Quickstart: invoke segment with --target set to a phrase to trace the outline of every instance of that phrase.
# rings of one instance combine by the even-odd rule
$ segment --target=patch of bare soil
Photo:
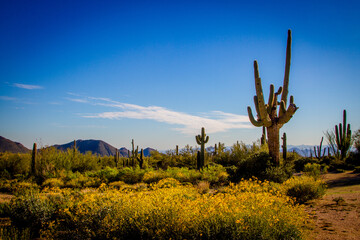
[[[351,172],[347,172],[343,173],[334,173],[324,174],[323,179],[328,183],[328,190],[326,194],[322,199],[311,202],[307,209],[313,219],[315,226],[310,239],[328,240],[347,239],[351,240],[360,239],[360,174],[355,174]]]
[[[0,203],[5,202],[9,202],[11,199],[12,197],[13,199],[13,195],[4,193],[0,193]]]

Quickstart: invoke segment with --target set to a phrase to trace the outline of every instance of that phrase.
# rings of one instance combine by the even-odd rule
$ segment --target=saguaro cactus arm
[[[346,110],[344,110],[343,113],[343,124],[339,122],[339,126],[335,125],[335,139],[338,150],[340,150],[341,154],[341,158],[344,159],[347,155],[349,149],[351,145],[351,133],[350,124],[347,124],[346,121]]]
[[[291,44],[292,42],[291,31],[289,28],[288,33],[287,42],[286,55],[285,72],[284,76],[283,89],[281,100],[282,101],[287,102],[288,89],[289,81],[290,70],[291,58]]]
[[[197,144],[202,145],[202,143],[207,143],[209,139],[209,136],[206,136],[205,131],[205,130],[206,129],[202,128],[201,136],[199,135],[196,136],[196,140]]]
[[[285,113],[282,114],[281,117],[279,117],[278,123],[280,124],[284,124],[288,122],[292,117],[295,113],[298,108],[295,104],[290,104],[288,108],[285,112]],[[281,110],[280,112],[282,112]],[[282,102],[283,104],[283,101]]]

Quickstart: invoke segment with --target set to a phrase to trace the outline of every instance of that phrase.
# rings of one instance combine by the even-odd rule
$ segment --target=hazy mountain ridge
[[[116,153],[116,148],[109,144],[101,140],[95,140],[91,139],[89,140],[76,140],[76,147],[79,152],[84,154],[85,153],[89,151],[90,151],[95,154],[98,154],[102,156],[114,156]],[[74,142],[73,141],[66,144],[60,145],[53,145],[53,147],[57,148],[57,149],[65,151],[69,148],[73,148],[74,144]],[[124,147],[119,148],[120,157],[128,157],[128,149]],[[148,147],[143,150],[144,151],[144,155],[145,157],[150,156],[150,152],[152,151],[156,151],[155,149],[151,148]],[[131,150],[130,153],[131,155]]]
[[[90,151],[95,154],[98,154],[102,156],[114,156],[116,153],[116,148],[113,146],[101,140],[89,139],[91,140],[76,140],[76,146],[79,152],[84,153]],[[31,151],[20,143],[15,142],[0,136],[0,152],[4,152],[6,151],[16,153],[25,153]],[[314,147],[317,147],[319,145],[287,145],[288,152],[295,152],[304,157],[314,156]],[[63,151],[73,147],[74,141],[64,144],[58,144],[52,146]],[[124,147],[119,148],[120,156],[124,157],[128,157],[128,149]],[[150,156],[151,151],[158,151],[152,148],[148,147],[144,149],[144,156]],[[208,151],[212,151],[214,150],[212,146],[209,146]],[[323,145],[322,149],[328,148],[328,145]],[[230,150],[230,147],[225,147],[226,151]],[[168,152],[167,151],[159,151],[164,153]],[[325,154],[327,156],[327,150]],[[279,150],[282,151],[282,149]]]
[[[26,153],[30,151],[31,150],[27,148],[20,143],[12,141],[1,136],[0,137],[0,152],[4,152],[21,153]]]

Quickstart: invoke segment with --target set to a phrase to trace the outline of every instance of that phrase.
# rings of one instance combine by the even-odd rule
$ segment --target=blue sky
[[[200,133],[200,128],[204,125],[209,136],[211,145],[220,141],[230,146],[238,140],[249,144],[261,137],[261,128],[252,127],[247,116],[247,105],[254,110],[253,99],[255,92],[253,73],[253,60],[258,60],[265,98],[269,95],[269,86],[272,82],[276,88],[282,85],[284,71],[287,30],[292,29],[292,62],[290,75],[289,94],[294,96],[295,102],[299,109],[294,116],[280,131],[287,133],[288,143],[294,145],[319,143],[324,131],[331,129],[342,120],[342,110],[346,109],[353,132],[360,128],[360,67],[360,3],[356,1],[120,1],[14,1],[0,1],[0,135],[30,147],[34,141],[44,145],[62,144],[77,139],[101,139],[116,147],[130,147],[133,138],[140,147],[151,147],[162,150],[196,144],[194,136]]]

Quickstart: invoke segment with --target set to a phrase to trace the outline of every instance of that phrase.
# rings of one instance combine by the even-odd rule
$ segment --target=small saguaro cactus
[[[176,147],[175,153],[176,151],[176,156],[180,155],[179,154],[179,148],[177,144]]]
[[[294,103],[294,98],[290,95],[290,101],[287,107],[288,90],[290,69],[291,49],[291,30],[288,30],[287,46],[286,51],[285,72],[283,86],[279,88],[277,92],[274,91],[274,85],[270,84],[270,91],[268,104],[265,104],[260,75],[259,77],[258,63],[255,59],[254,64],[254,70],[256,94],[254,97],[255,108],[257,113],[257,119],[254,118],[250,107],[247,108],[250,121],[254,126],[259,127],[265,126],[267,130],[269,153],[277,165],[280,165],[279,132],[281,127],[290,120],[298,108]],[[281,101],[276,100],[281,93]],[[279,111],[277,110],[279,105]]]
[[[217,155],[217,144],[215,144],[214,149],[214,155]]]
[[[134,145],[134,141],[132,138],[132,153],[131,158],[132,162],[131,163],[134,168],[135,164],[135,160],[137,159],[138,153],[138,145],[136,149],[135,149]]]
[[[73,145],[73,150],[75,154],[77,150],[76,145],[76,140],[74,140]]]
[[[114,160],[116,168],[118,167],[119,157],[120,159],[120,154],[117,148],[116,150],[116,154],[115,152]]]
[[[282,146],[283,154],[283,160],[286,161],[287,157],[287,142],[286,133],[283,133],[283,137],[282,138],[283,142]]]
[[[143,167],[144,160],[144,156],[143,149],[141,149],[140,157],[137,157],[137,159],[139,163],[140,169],[144,168]]]
[[[351,145],[352,138],[351,137],[351,133],[350,124],[346,124],[346,110],[343,110],[343,124],[339,122],[339,126],[335,125],[335,129],[336,143],[337,147],[340,152],[340,157],[341,159],[345,159],[346,158]]]
[[[37,145],[35,142],[33,145],[32,155],[31,168],[31,173],[34,177],[36,174],[36,163],[37,149]]]
[[[320,143],[320,145],[318,146],[314,146],[314,154],[316,158],[320,160],[325,154],[326,149],[325,147],[322,153],[322,148],[323,138],[322,136]]]
[[[197,167],[198,170],[202,169],[205,165],[205,145],[208,141],[209,140],[209,136],[206,136],[205,132],[205,128],[203,126],[201,130],[201,135],[197,135],[195,138],[198,145],[199,144],[201,147],[200,158],[198,162]]]

